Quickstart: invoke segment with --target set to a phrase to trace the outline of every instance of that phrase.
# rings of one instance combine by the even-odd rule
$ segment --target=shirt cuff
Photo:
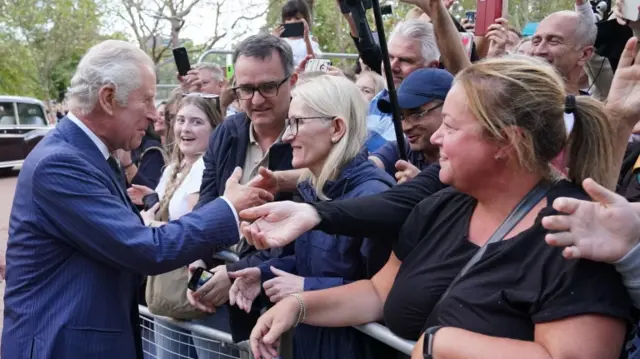
[[[630,251],[622,258],[618,261],[614,263],[617,271],[626,279],[632,280],[640,282],[640,242]]]
[[[227,199],[223,196],[219,197],[226,202],[230,208],[233,214],[236,221],[236,223],[238,227],[238,231],[240,234],[239,222],[239,218],[238,214],[235,209],[232,203]]]

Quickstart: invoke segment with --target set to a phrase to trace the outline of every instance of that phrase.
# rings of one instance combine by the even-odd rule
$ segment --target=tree
[[[99,38],[101,8],[92,0],[19,0],[5,3],[0,18],[0,28],[4,37],[17,49],[3,53],[10,55],[3,61],[18,61],[21,75],[13,74],[23,81],[33,80],[41,88],[37,90],[28,87],[18,89],[47,100],[58,96],[53,75],[56,67],[64,58],[76,53],[83,52]]]

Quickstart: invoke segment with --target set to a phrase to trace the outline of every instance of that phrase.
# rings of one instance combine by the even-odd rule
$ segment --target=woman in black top
[[[540,224],[540,217],[554,213],[550,203],[557,197],[588,198],[576,184],[588,177],[610,183],[613,132],[600,103],[586,97],[566,97],[561,78],[547,65],[532,59],[506,58],[480,62],[461,72],[445,102],[443,123],[431,140],[440,147],[440,181],[451,186],[418,205],[404,224],[392,255],[383,269],[370,280],[322,291],[304,293],[300,298],[285,298],[260,318],[252,334],[251,343],[255,355],[270,358],[278,336],[299,321],[316,326],[347,326],[383,319],[392,331],[408,339],[417,339],[425,328],[444,326],[433,339],[434,358],[534,358],[567,357],[616,359],[620,354],[630,316],[631,305],[620,278],[611,265],[584,260],[568,261],[563,258],[561,249],[550,247],[544,242],[545,231]],[[483,246],[521,199],[543,179],[553,181],[547,194],[501,241],[489,245],[484,255],[451,290],[443,302],[437,303],[455,277],[478,249]],[[568,141],[569,180],[555,180],[549,164],[562,150],[566,141],[566,128],[562,119],[566,101],[568,111],[574,112],[576,122]],[[422,357],[421,341],[417,347],[416,357]],[[261,236],[248,233],[255,239]]]

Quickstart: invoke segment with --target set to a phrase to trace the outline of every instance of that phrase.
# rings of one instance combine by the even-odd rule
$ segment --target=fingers
[[[576,247],[574,246],[570,246],[572,247],[568,247],[563,250],[563,256],[567,259],[577,259],[581,258],[581,254],[580,250]]]
[[[583,181],[583,187],[587,193],[593,200],[598,202],[604,205],[611,205],[619,203],[624,203],[628,201],[625,198],[606,188],[602,186],[596,182],[592,179],[589,178]]]
[[[272,266],[270,266],[270,269],[273,274],[277,276],[286,276],[291,274],[287,272],[276,268]]]
[[[403,160],[398,160],[395,164],[395,168],[399,171],[403,171],[413,166],[407,161]]]
[[[158,210],[160,206],[160,202],[156,203],[146,212],[153,213],[155,215]]]
[[[577,199],[564,197],[560,197],[553,201],[553,208],[558,211],[565,214],[569,215],[574,214],[582,202],[586,202]]]
[[[231,176],[229,177],[227,181],[227,185],[231,183],[239,183],[242,177],[242,173],[243,171],[241,167],[236,167],[233,172]]]
[[[232,306],[236,304],[236,299],[238,295],[238,285],[234,282],[231,287],[229,291],[229,304],[232,305]]]
[[[571,220],[569,216],[565,215],[557,215],[555,216],[547,216],[542,219],[542,224],[545,229],[552,231],[569,231],[571,227]]]
[[[559,232],[557,233],[549,233],[545,236],[545,240],[550,246],[559,247],[569,247],[575,245],[576,237],[572,233],[568,232]]]
[[[620,58],[618,66],[618,69],[623,69],[631,66],[634,62],[636,56],[636,52],[637,40],[635,37],[631,37],[627,42]]]
[[[268,346],[276,343],[277,341],[284,332],[290,329],[286,327],[282,320],[275,320],[270,330],[264,335],[263,342]],[[277,353],[272,354],[278,354]]]
[[[255,273],[254,269],[258,269],[253,267],[251,268],[247,268],[233,272],[228,272],[228,276],[233,279],[234,279],[247,276],[247,277],[251,277]]]
[[[269,203],[271,204],[266,204],[259,206],[246,209],[240,212],[239,216],[241,220],[252,222],[269,214],[276,209],[279,204],[273,203]]]

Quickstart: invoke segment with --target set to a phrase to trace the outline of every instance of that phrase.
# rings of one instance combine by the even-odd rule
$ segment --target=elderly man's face
[[[418,69],[425,67],[425,61],[421,51],[421,43],[417,40],[401,36],[394,36],[389,42],[388,47],[389,57],[394,84],[397,88],[409,74]]]
[[[198,72],[198,76],[201,82],[200,92],[210,94],[220,95],[222,86],[222,82],[214,78],[212,71],[205,69],[200,69]]]
[[[139,147],[149,125],[155,122],[157,115],[157,111],[155,106],[156,86],[155,72],[148,67],[144,66],[140,69],[141,75],[141,86],[130,92],[125,106],[118,104],[117,101],[111,100],[107,97],[105,102],[111,102],[111,119],[108,124],[109,128],[106,132],[110,135],[108,139],[110,150],[121,149],[129,151]],[[110,107],[105,103],[106,107]]]
[[[578,44],[579,39],[576,38],[576,27],[580,17],[564,12],[550,14],[540,23],[532,39],[531,46],[529,53],[531,55],[543,58],[555,67],[563,76],[567,77],[583,66],[588,59],[588,55],[585,59],[585,52],[591,47],[579,47]]]

